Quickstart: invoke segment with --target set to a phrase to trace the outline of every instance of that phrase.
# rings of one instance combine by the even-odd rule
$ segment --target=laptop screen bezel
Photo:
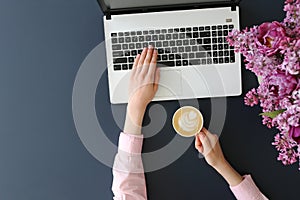
[[[172,10],[184,9],[201,8],[214,7],[231,6],[235,6],[239,4],[241,0],[222,1],[208,2],[190,3],[180,4],[166,5],[154,6],[140,7],[122,8],[112,9],[110,8],[106,5],[104,0],[97,0],[100,7],[104,14],[107,14],[111,15],[116,14],[128,14],[132,13],[151,12],[165,11]]]

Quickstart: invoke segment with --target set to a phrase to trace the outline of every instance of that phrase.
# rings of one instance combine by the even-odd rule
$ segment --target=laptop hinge
[[[237,5],[236,4],[232,4],[231,7],[231,11],[236,11],[236,7]]]
[[[110,9],[108,9],[105,14],[106,16],[106,20],[111,20],[111,14]]]

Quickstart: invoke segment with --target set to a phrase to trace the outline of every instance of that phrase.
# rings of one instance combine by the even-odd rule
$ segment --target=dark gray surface
[[[91,50],[103,40],[102,15],[95,0],[26,0],[0,0],[0,98],[0,135],[0,200],[53,200],[112,199],[112,194],[110,189],[112,180],[111,169],[96,161],[86,150],[77,136],[72,116],[71,103],[72,88],[76,73],[82,61]],[[298,189],[300,178],[297,166],[285,167],[276,161],[277,151],[270,145],[277,130],[269,130],[260,123],[259,108],[250,108],[243,105],[243,97],[227,98],[227,117],[221,140],[224,151],[229,161],[242,173],[251,173],[257,184],[270,199],[298,199]],[[203,160],[199,160],[192,146],[183,156],[171,165],[161,170],[146,174],[149,199],[187,199],[191,200],[202,199],[234,199],[224,180],[209,167]],[[271,1],[243,0],[241,4],[241,23],[242,27],[258,24],[264,21],[281,20],[283,16],[282,8],[283,0]],[[100,122],[113,142],[116,143],[120,131],[112,120],[108,95],[107,77],[105,75],[100,81],[96,97],[98,110],[105,110],[98,114]],[[166,144],[174,134],[169,121],[161,132],[153,138],[145,140],[144,151],[149,151]],[[243,70],[244,92],[257,85],[256,79],[250,72]],[[210,111],[209,99],[198,100],[205,116],[209,119]],[[168,112],[170,119],[172,112],[179,106],[177,102],[160,102]]]

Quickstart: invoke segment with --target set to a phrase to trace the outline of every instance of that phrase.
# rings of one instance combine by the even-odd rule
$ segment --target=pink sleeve
[[[231,187],[230,188],[233,193],[238,200],[267,200],[267,199],[260,191],[255,184],[250,175],[245,175],[243,180],[239,185]]]
[[[123,133],[121,133],[119,139],[119,144],[118,153],[116,154],[113,169],[113,179],[112,190],[114,194],[114,200],[146,200],[147,198],[145,178],[143,165],[141,157],[141,153],[143,140],[143,135],[134,135]]]

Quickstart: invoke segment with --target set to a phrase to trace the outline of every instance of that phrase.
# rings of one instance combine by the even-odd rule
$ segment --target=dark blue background
[[[0,135],[0,199],[7,200],[53,200],[112,199],[111,185],[112,179],[111,170],[93,158],[82,144],[77,135],[72,116],[72,91],[74,79],[81,63],[91,50],[104,40],[103,31],[102,14],[95,0],[0,0]],[[259,108],[250,108],[243,105],[243,96],[227,98],[227,117],[221,140],[226,158],[242,173],[251,173],[258,186],[271,199],[296,199],[300,177],[297,165],[286,167],[276,160],[277,152],[271,144],[276,130],[270,130],[263,126],[258,116]],[[202,160],[198,159],[195,151],[192,146],[180,159],[164,169],[146,174],[149,199],[155,200],[160,199],[234,199],[225,181]],[[282,20],[284,16],[282,9],[284,0],[242,0],[241,5],[241,27],[259,24],[265,21]],[[96,97],[97,108],[106,111],[98,114],[100,123],[106,125],[106,130],[112,130],[107,133],[115,144],[120,131],[112,120],[111,116],[106,75],[100,81]],[[148,151],[168,141],[170,134],[175,135],[169,121],[159,135],[145,141],[144,150]],[[256,79],[250,72],[243,70],[244,92],[257,85]],[[210,117],[210,104],[208,99],[198,100],[205,116]],[[179,104],[172,102],[160,102],[169,113],[169,119]]]

